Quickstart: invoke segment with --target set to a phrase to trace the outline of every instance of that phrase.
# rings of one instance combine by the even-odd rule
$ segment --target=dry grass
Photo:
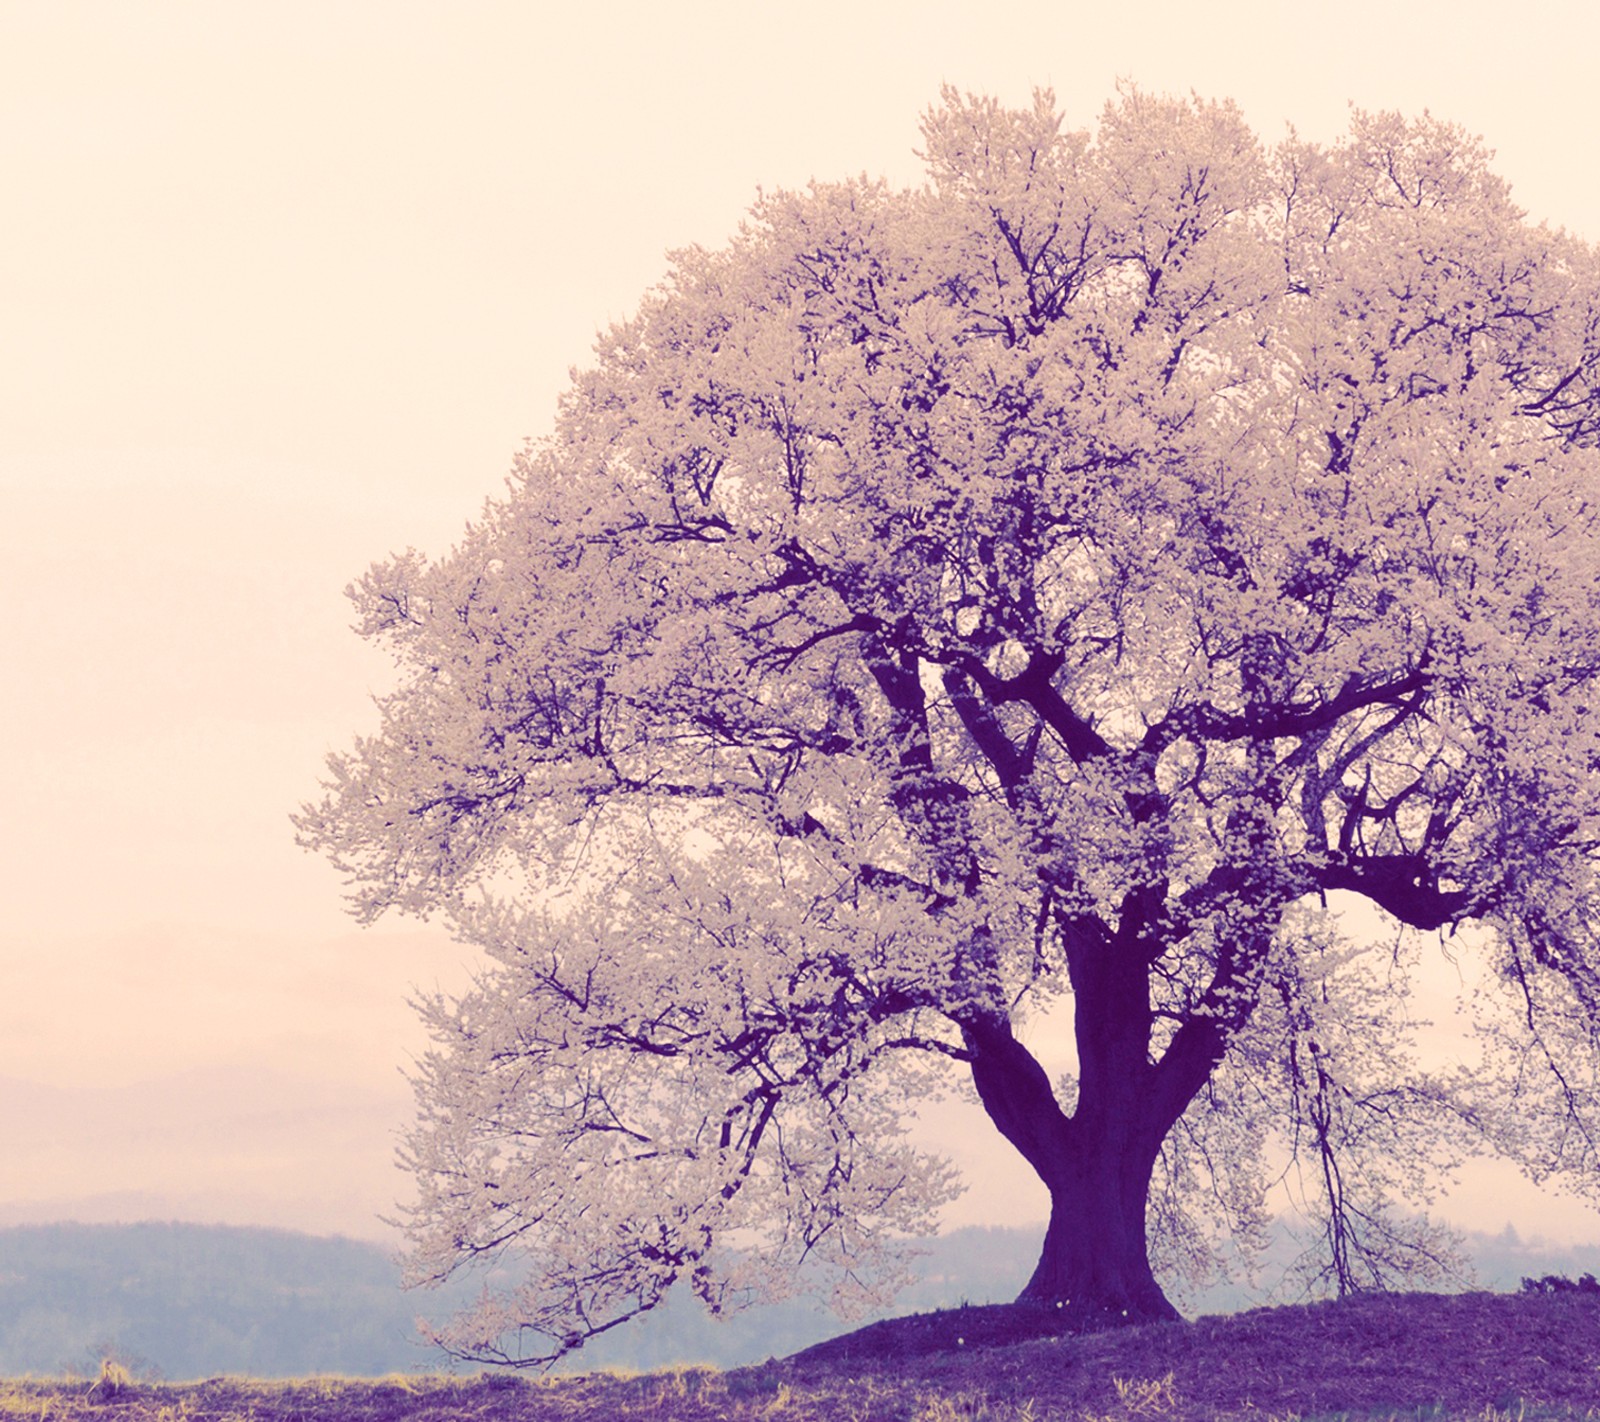
[[[972,1310],[875,1331],[871,1348],[842,1360],[810,1356],[725,1372],[695,1367],[632,1377],[605,1373],[545,1379],[485,1375],[477,1378],[395,1377],[379,1380],[315,1379],[281,1383],[218,1379],[188,1384],[140,1384],[117,1372],[94,1380],[0,1382],[0,1418],[47,1422],[445,1422],[613,1422],[1045,1422],[1221,1422],[1387,1422],[1462,1419],[1492,1422],[1600,1421],[1600,1298],[1569,1293],[1549,1295],[1383,1296],[1057,1338],[1005,1341],[1002,1314],[986,1311],[981,1331]],[[926,1351],[930,1333],[987,1336],[994,1344]]]

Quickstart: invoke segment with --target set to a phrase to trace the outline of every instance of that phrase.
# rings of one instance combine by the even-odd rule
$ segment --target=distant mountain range
[[[170,1223],[96,1225],[56,1223],[0,1229],[0,1375],[93,1373],[104,1356],[115,1356],[140,1373],[177,1380],[226,1374],[277,1377],[330,1373],[359,1376],[444,1368],[448,1361],[418,1341],[415,1322],[420,1314],[441,1321],[476,1291],[473,1282],[427,1294],[401,1291],[398,1267],[388,1251],[368,1242],[270,1229]],[[597,1340],[570,1361],[575,1370],[611,1367],[651,1368],[689,1361],[731,1366],[795,1352],[847,1327],[818,1301],[799,1300],[713,1321],[691,1299],[674,1297],[650,1316]],[[1011,1299],[1024,1284],[1040,1243],[1037,1229],[960,1229],[931,1242],[917,1282],[896,1301],[895,1314]],[[1476,1235],[1468,1240],[1480,1287],[1514,1290],[1524,1277],[1600,1270],[1600,1248],[1557,1247],[1523,1240],[1510,1228],[1498,1236]],[[1187,1314],[1229,1312],[1265,1301],[1262,1294],[1230,1285],[1184,1301]],[[1283,1236],[1274,1252],[1294,1248]]]

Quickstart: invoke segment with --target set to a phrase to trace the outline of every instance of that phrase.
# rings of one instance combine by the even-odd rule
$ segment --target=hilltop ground
[[[638,1422],[847,1422],[1008,1422],[1236,1419],[1388,1418],[1589,1419],[1600,1422],[1600,1292],[1564,1290],[1540,1294],[1382,1295],[1063,1337],[1007,1341],[1039,1330],[1038,1315],[1000,1308],[958,1310],[880,1325],[785,1360],[724,1373],[694,1368],[631,1377],[601,1373],[572,1377],[392,1378],[377,1382],[323,1379],[276,1384],[219,1379],[191,1384],[14,1381],[0,1385],[0,1418],[141,1422],[306,1422],[323,1418],[368,1422],[593,1422],[638,1418]]]

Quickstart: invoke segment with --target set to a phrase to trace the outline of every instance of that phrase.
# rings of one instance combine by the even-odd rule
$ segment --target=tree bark
[[[1051,1213],[1038,1265],[1018,1301],[1067,1308],[1087,1319],[1135,1322],[1179,1317],[1150,1270],[1147,1247],[1145,1213],[1151,1177],[1164,1133],[1149,1121],[1153,1092],[1148,1065],[1119,1079],[1090,1074],[1097,1100],[1082,1100],[1071,1118],[1062,1111],[1045,1071],[1000,1018],[992,1018],[965,1028],[975,1086],[992,1121],[1032,1165],[1050,1191]]]
[[[1179,1317],[1154,1276],[1148,1258],[1145,1211],[1154,1159],[1141,1150],[1117,1150],[1108,1143],[1098,1151],[1090,1144],[1051,1186],[1051,1213],[1039,1261],[1018,1301],[1071,1309],[1074,1314],[1130,1323]]]

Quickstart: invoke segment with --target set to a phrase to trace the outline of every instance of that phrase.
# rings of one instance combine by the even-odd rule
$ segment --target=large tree
[[[396,557],[354,587],[362,632],[393,647],[403,679],[299,826],[347,872],[357,913],[440,915],[492,961],[472,993],[422,1003],[437,1046],[417,1067],[420,1118],[403,1152],[421,1187],[409,1224],[419,1278],[506,1254],[518,1267],[446,1341],[466,1357],[546,1359],[651,1306],[682,1279],[714,1306],[788,1287],[809,1260],[851,1294],[894,1283],[894,1242],[916,1232],[955,1187],[950,1170],[906,1135],[915,1104],[962,1081],[1048,1188],[1052,1215],[1025,1299],[1139,1319],[1173,1314],[1150,1260],[1174,1269],[1253,1217],[1267,1169],[1294,1169],[1325,1225],[1326,1264],[1345,1287],[1399,1276],[1431,1253],[1388,1203],[1417,1199],[1447,1145],[1491,1140],[1538,1170],[1595,1179],[1600,685],[1600,269],[1589,246],[1526,222],[1476,142],[1440,122],[1358,113],[1337,145],[1259,144],[1232,107],[1123,93],[1091,133],[1063,132],[1048,94],[1023,111],[949,93],[927,119],[922,190],[853,182],[766,197],[724,251],[686,250],[634,319],[609,331],[511,484],[447,558]],[[1418,1068],[1404,977],[1427,935],[1482,963],[1484,1052],[1466,1070]],[[1053,1081],[1039,1059],[1056,1023],[1072,1067]]]

